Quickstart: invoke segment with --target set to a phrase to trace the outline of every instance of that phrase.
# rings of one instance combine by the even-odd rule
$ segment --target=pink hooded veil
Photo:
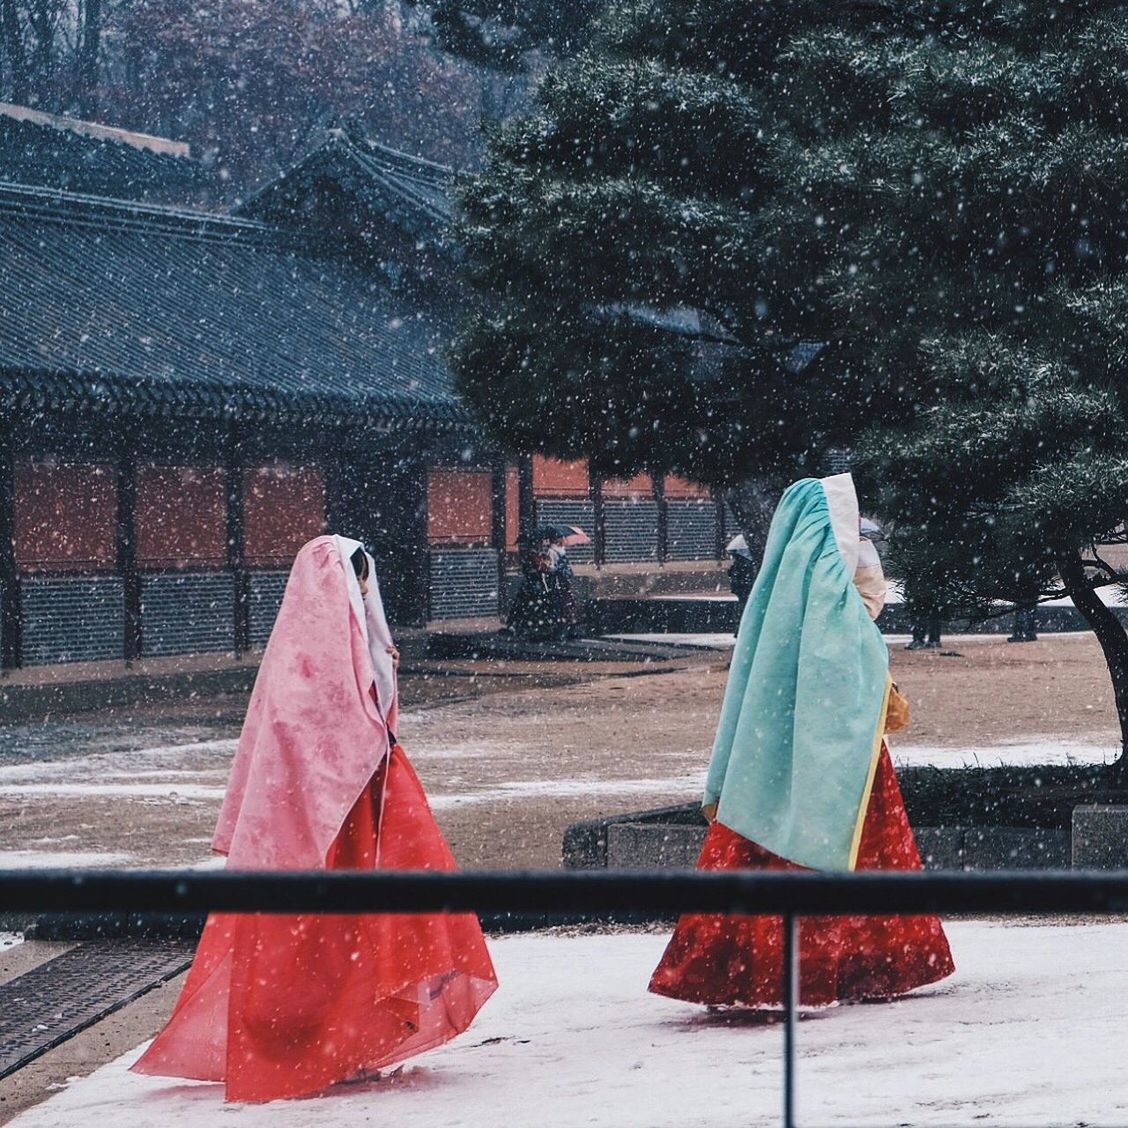
[[[320,868],[345,818],[389,751],[389,729],[394,733],[398,715],[396,675],[387,649],[392,641],[370,559],[367,597],[362,595],[350,557],[361,543],[337,536],[321,536],[306,544],[296,557],[253,690],[212,846],[236,868]]]

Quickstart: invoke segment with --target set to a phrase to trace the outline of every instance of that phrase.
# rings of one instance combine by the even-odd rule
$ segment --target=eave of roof
[[[295,247],[306,243],[298,233],[257,220],[168,205],[126,200],[35,185],[30,185],[0,180],[0,214],[56,219],[77,226],[115,227],[119,229],[142,227],[147,231],[189,234],[207,238],[243,240],[257,236],[275,243],[282,242]]]
[[[356,265],[309,254],[309,240],[264,222],[0,183],[0,272],[11,297],[0,327],[0,395],[8,409],[42,411],[82,409],[104,414],[179,412],[193,417],[354,424],[362,416],[366,424],[466,430],[470,425],[418,316]],[[194,299],[202,303],[200,310],[182,308]],[[154,341],[146,340],[151,321]]]

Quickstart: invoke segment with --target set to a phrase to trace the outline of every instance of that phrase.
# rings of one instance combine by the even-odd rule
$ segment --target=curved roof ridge
[[[196,237],[269,239],[293,245],[297,237],[294,232],[263,220],[215,212],[81,193],[39,185],[29,185],[0,179],[0,214],[21,216],[114,229],[143,227],[148,230],[170,234],[179,233]]]

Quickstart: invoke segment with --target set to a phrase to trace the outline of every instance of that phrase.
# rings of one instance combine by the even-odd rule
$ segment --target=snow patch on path
[[[731,649],[735,642],[735,637],[731,632],[719,633],[645,633],[617,634],[605,636],[607,638],[624,641],[657,643],[677,647],[700,647],[721,650]]]
[[[132,856],[124,853],[21,851],[17,850],[7,851],[0,850],[0,869],[39,869],[62,868],[119,866],[131,860]]]
[[[429,799],[431,807],[438,810],[475,804],[535,798],[572,798],[605,795],[618,796],[635,794],[642,795],[663,795],[676,792],[699,793],[704,787],[705,773],[703,769],[699,772],[664,778],[620,779],[576,779],[511,781],[487,790],[449,794],[431,792]]]
[[[929,766],[942,768],[1017,766],[1077,766],[1109,764],[1119,757],[1119,749],[1099,744],[1035,738],[1028,741],[987,746],[962,747],[918,746],[891,746],[891,753],[896,767],[914,767]]]
[[[137,1049],[12,1120],[14,1128],[146,1128],[162,1122],[188,1128],[330,1128],[360,1123],[442,1125],[446,1128],[485,1128],[535,1122],[541,1128],[611,1125],[634,1128],[757,1128],[780,1123],[782,1028],[647,995],[646,982],[666,943],[662,935],[512,936],[491,943],[502,987],[468,1033],[376,1083],[337,1086],[321,1099],[224,1106],[220,1085],[129,1074]],[[1128,995],[1128,970],[1122,958],[1128,925],[1035,926],[958,922],[948,927],[959,970],[952,979],[892,1004],[832,1008],[803,1021],[797,1032],[798,1122],[805,1125],[1018,1126],[1128,1122],[1128,1073],[1122,1068],[1123,1001]]]
[[[77,798],[100,797],[185,802],[204,800],[222,799],[226,789],[222,786],[186,785],[173,781],[162,783],[122,783],[112,784],[84,783],[0,784],[0,797],[9,798],[34,797],[73,797]]]

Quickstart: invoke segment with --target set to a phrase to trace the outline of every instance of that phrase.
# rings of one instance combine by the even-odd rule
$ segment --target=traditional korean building
[[[339,131],[294,169],[227,216],[159,201],[207,198],[206,173],[160,139],[8,114],[0,106],[0,658],[3,666],[255,648],[268,636],[293,554],[304,541],[329,527],[365,539],[377,555],[391,618],[400,625],[497,614],[520,519],[578,524],[596,535],[587,559],[605,562],[717,559],[724,519],[712,497],[684,482],[590,482],[585,466],[507,457],[484,442],[455,396],[444,354],[457,321],[459,290],[444,232],[451,215],[450,171]]]
[[[371,262],[397,287],[407,289],[443,323],[458,325],[463,294],[455,274],[455,256],[446,238],[453,211],[451,196],[454,174],[449,169],[400,154],[344,130],[337,130],[304,160],[241,207],[240,213],[307,230],[326,225],[365,246]],[[535,458],[516,460],[509,472],[510,533],[517,527],[517,496],[523,498],[525,521],[577,524],[593,534],[593,545],[570,550],[576,561],[607,566],[653,562],[712,562],[724,554],[724,511],[706,488],[672,477],[655,482],[645,474],[626,482],[596,480],[589,476],[586,465]],[[439,470],[432,477],[432,547],[482,544],[487,535],[488,468],[464,466]]]

